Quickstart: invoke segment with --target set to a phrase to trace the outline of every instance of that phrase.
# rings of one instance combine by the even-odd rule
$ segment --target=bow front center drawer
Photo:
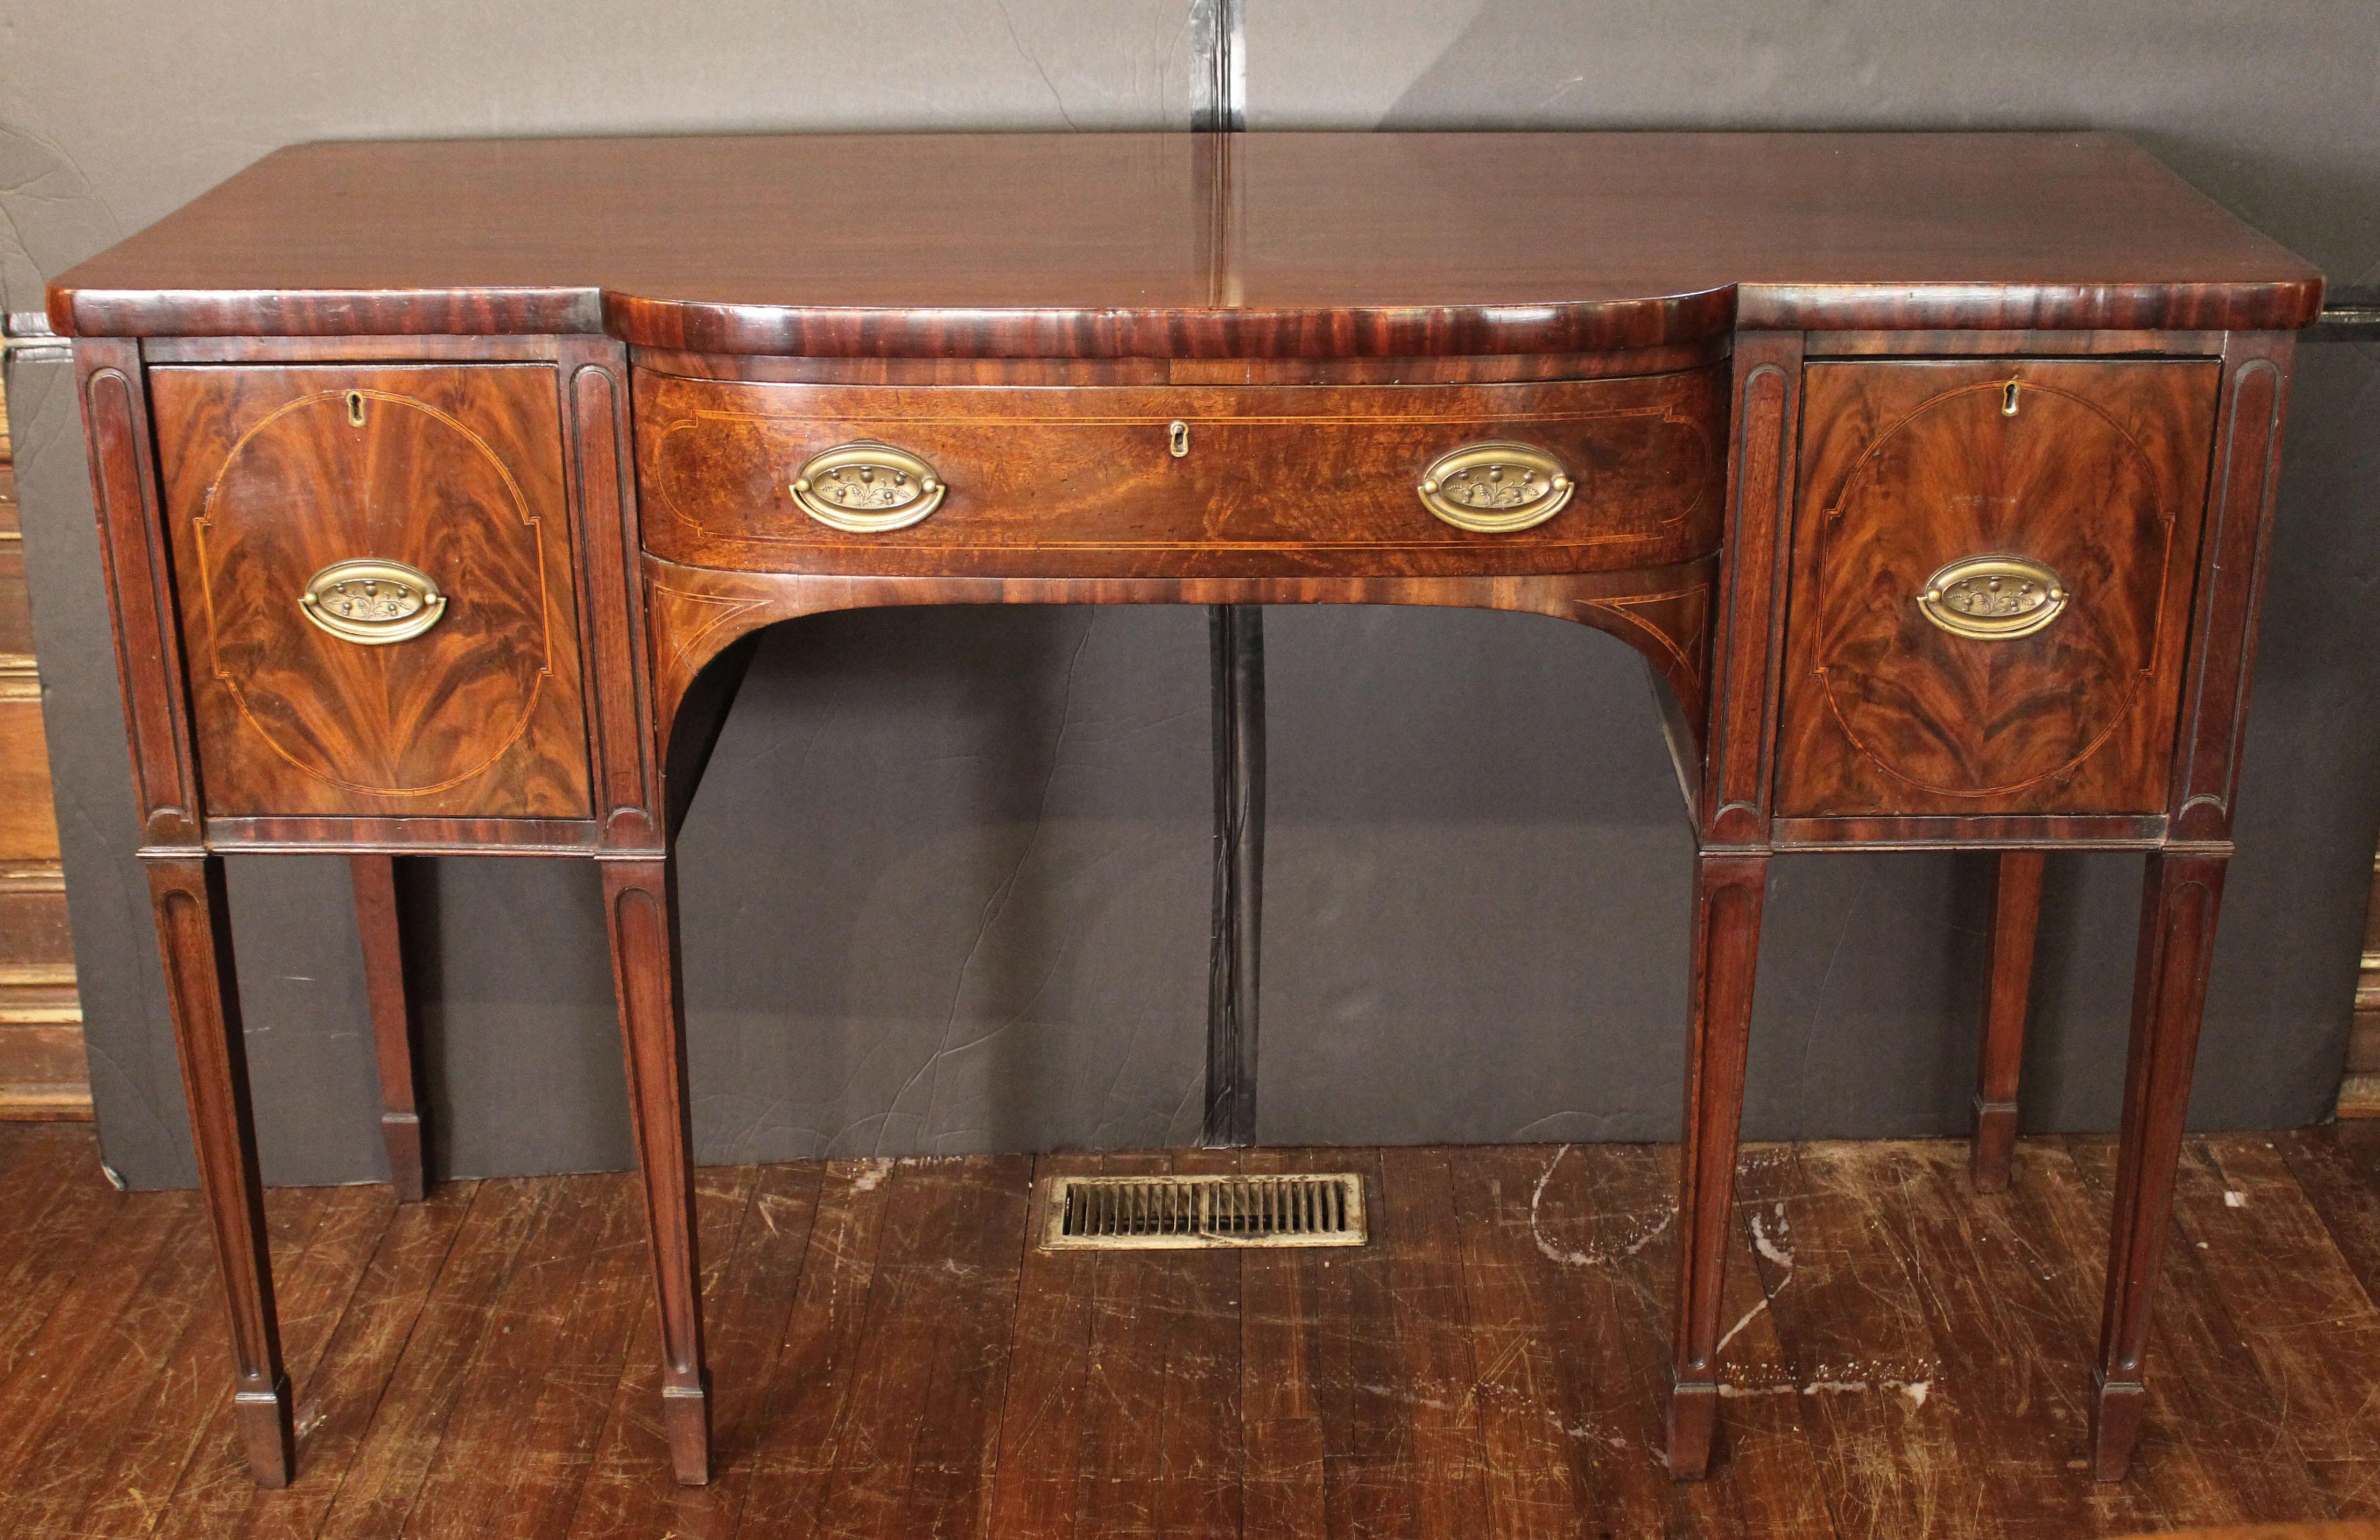
[[[986,386],[804,384],[695,378],[640,369],[635,387],[645,546],[686,565],[813,573],[1038,576],[1260,576],[1353,572],[1408,576],[1579,572],[1689,561],[1717,549],[1723,509],[1725,365],[1645,376],[1475,385]]]

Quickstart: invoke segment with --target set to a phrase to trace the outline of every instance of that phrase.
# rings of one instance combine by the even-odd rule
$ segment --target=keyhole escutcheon
[[[1168,440],[1169,454],[1175,458],[1186,457],[1190,445],[1190,430],[1185,421],[1175,420],[1170,423]]]

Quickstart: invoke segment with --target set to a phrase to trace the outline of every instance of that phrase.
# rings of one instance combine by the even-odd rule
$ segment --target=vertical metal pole
[[[1256,1138],[1257,1031],[1265,776],[1264,656],[1261,607],[1215,606],[1210,608],[1215,813],[1208,1058],[1202,1142],[1207,1147],[1250,1146]],[[1201,133],[1228,134],[1245,129],[1245,0],[1192,0],[1191,43],[1199,52],[1201,99],[1194,107],[1192,127]],[[1210,303],[1235,302],[1233,194],[1228,153],[1202,159],[1214,169],[1209,233]]]
[[[1203,1142],[1208,1147],[1246,1147],[1256,1139],[1258,991],[1265,790],[1263,610],[1257,606],[1215,606],[1210,608],[1216,821],[1208,1013],[1208,1046]]]
[[[1245,0],[1191,0],[1188,36],[1196,62],[1199,98],[1193,104],[1191,128],[1196,132],[1239,132],[1245,128]]]

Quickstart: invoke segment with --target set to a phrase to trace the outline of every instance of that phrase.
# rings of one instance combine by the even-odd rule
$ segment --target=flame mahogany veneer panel
[[[2220,370],[2215,362],[1998,361],[1815,363],[1807,368],[1777,809],[1779,816],[2158,813],[2165,807]],[[2070,596],[2052,621],[2029,636],[1984,639],[1953,635],[1927,621],[1915,600],[1937,572],[1956,561],[2014,554],[2047,564]]]
[[[564,505],[559,410],[553,370],[538,364],[407,367],[165,368],[150,373],[207,812],[212,817],[334,815],[428,817],[588,818],[590,799],[568,522]],[[444,614],[422,635],[391,645],[364,645],[332,636],[305,618],[298,600],[314,573],[339,562],[368,558],[401,562],[431,576],[448,598]],[[350,422],[350,394],[361,400],[363,425]]]

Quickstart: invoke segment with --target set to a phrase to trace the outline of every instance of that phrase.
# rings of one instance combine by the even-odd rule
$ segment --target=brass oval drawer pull
[[[825,451],[806,462],[790,486],[795,500],[808,516],[832,527],[854,533],[881,533],[911,527],[929,515],[941,503],[947,489],[929,464],[915,455],[872,441],[859,441]]]
[[[2055,571],[2043,563],[2014,555],[1990,555],[1957,561],[1937,571],[1917,600],[1921,612],[1935,625],[1954,635],[1980,640],[2010,639],[2032,634],[2048,625],[2065,609],[2070,595]]]
[[[1500,442],[1473,444],[1443,455],[1428,467],[1417,490],[1424,505],[1433,515],[1459,528],[1480,533],[1503,533],[1527,529],[1549,520],[1569,500],[1574,485],[1561,463],[1548,453],[1523,444]]]
[[[396,562],[366,559],[339,562],[316,573],[299,597],[301,612],[317,627],[345,640],[369,646],[400,642],[421,635],[442,619],[447,600],[432,579],[414,567]]]

